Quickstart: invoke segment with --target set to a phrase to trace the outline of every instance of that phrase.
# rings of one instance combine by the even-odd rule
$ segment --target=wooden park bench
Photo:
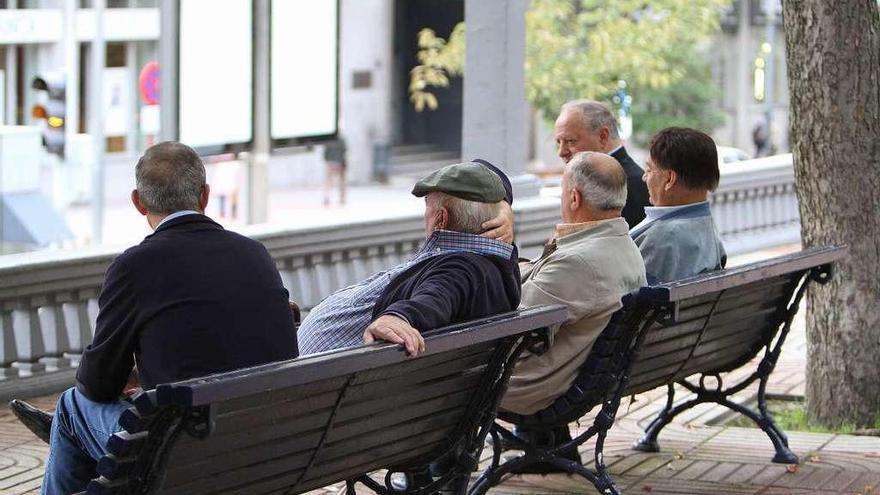
[[[503,476],[534,463],[548,463],[560,469],[585,477],[603,494],[620,494],[603,463],[603,445],[608,430],[612,426],[622,397],[642,393],[664,385],[668,388],[668,402],[633,448],[649,452],[658,452],[657,435],[675,416],[699,404],[711,402],[725,406],[750,418],[767,434],[775,449],[774,462],[796,463],[799,458],[789,449],[786,436],[775,424],[766,407],[766,386],[805,291],[811,282],[826,283],[831,275],[831,264],[845,254],[845,247],[812,248],[798,253],[642,289],[623,298],[623,307],[614,315],[594,345],[572,386],[550,406],[532,415],[525,416],[499,411],[499,419],[548,436],[554,427],[566,427],[597,407],[601,408],[588,430],[569,441],[541,446],[526,443],[501,424],[496,424],[491,431],[494,453],[491,465],[472,486],[472,493],[481,494],[500,482]],[[595,471],[559,455],[582,444],[595,436]],[[745,365],[763,351],[763,356],[752,373],[736,384],[725,384],[721,374]],[[757,412],[733,401],[729,398],[757,381]],[[675,383],[697,396],[679,404],[675,404]],[[501,462],[502,444],[525,451],[522,455]],[[699,374],[696,382],[687,379]]]
[[[414,359],[406,356],[401,346],[389,344],[366,346],[320,354],[169,384],[140,394],[119,421],[124,430],[113,435],[106,444],[110,453],[98,461],[98,477],[90,482],[88,494],[296,494],[345,480],[351,494],[357,481],[379,493],[390,493],[392,472],[422,471],[429,463],[445,458],[446,470],[436,482],[408,493],[427,494],[450,482],[464,494],[470,473],[476,469],[480,453],[514,362],[522,349],[545,346],[551,329],[565,320],[565,307],[544,305],[426,333],[427,352]],[[384,484],[373,479],[367,473],[387,468]]]

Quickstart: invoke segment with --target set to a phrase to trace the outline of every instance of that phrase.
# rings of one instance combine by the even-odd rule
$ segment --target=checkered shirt
[[[300,356],[335,349],[361,345],[364,331],[371,322],[375,303],[394,278],[416,264],[433,257],[445,254],[459,252],[469,252],[486,256],[495,256],[508,259],[512,256],[513,245],[472,234],[443,230],[438,230],[433,232],[415,255],[408,261],[385,271],[380,272],[359,283],[339,290],[314,307],[303,321],[297,332]]]

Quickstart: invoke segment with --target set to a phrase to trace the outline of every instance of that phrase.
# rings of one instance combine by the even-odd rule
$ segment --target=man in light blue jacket
[[[643,178],[647,185],[652,206],[645,208],[646,218],[629,232],[644,258],[648,284],[667,282],[722,268],[726,263],[726,254],[711,215],[708,193],[716,188],[720,177],[716,146],[711,137],[697,130],[686,128],[671,127],[659,131],[652,140]]]

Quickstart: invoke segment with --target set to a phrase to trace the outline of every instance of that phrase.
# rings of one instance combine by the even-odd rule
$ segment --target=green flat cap
[[[417,197],[422,197],[432,192],[442,192],[465,200],[486,203],[494,203],[505,199],[506,193],[503,183],[496,173],[481,164],[473,162],[465,162],[446,166],[419,180],[412,189],[412,194]]]

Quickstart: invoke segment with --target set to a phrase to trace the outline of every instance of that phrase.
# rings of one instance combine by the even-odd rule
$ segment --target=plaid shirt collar
[[[496,256],[505,259],[510,259],[513,251],[513,246],[506,243],[474,234],[445,230],[434,230],[416,256],[427,254],[438,254],[447,252],[464,251],[482,255]]]

